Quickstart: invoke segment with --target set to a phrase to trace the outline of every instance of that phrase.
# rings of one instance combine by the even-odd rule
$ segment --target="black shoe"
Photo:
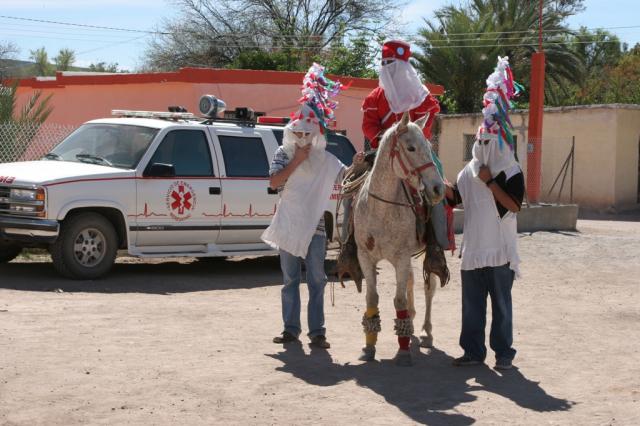
[[[315,346],[319,348],[326,349],[330,348],[330,343],[325,339],[327,338],[323,335],[318,335],[311,337],[311,345]]]
[[[281,344],[293,342],[297,342],[298,338],[292,334],[286,331],[284,331],[281,336],[277,336],[273,338],[273,342],[277,344]]]
[[[452,363],[453,366],[466,366],[479,365],[483,363],[482,361],[476,360],[466,355],[460,357],[453,360]]]

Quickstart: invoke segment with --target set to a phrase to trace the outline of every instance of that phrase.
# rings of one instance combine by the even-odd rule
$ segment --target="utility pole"
[[[545,64],[545,55],[543,50],[542,31],[543,0],[539,1],[539,18],[538,51],[533,54],[531,58],[531,73],[530,96],[528,136],[527,155],[527,179],[528,199],[530,203],[537,203],[539,200],[541,189],[542,136],[543,118],[544,96]]]

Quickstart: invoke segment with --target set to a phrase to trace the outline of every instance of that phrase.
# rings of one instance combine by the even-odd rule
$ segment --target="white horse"
[[[409,348],[410,338],[413,333],[413,319],[415,315],[413,292],[413,272],[411,264],[412,255],[424,248],[424,243],[417,239],[415,210],[421,208],[417,200],[422,197],[413,197],[407,194],[422,194],[424,199],[432,205],[441,201],[445,192],[444,183],[434,164],[430,141],[425,138],[422,130],[429,116],[424,117],[412,123],[407,112],[399,122],[386,131],[381,140],[372,170],[355,198],[354,211],[354,229],[359,261],[366,281],[366,297],[367,309],[362,322],[366,336],[366,343],[360,359],[370,361],[375,359],[375,346],[380,328],[380,320],[378,306],[379,298],[376,286],[376,266],[380,260],[386,259],[394,266],[396,274],[396,291],[394,302],[397,315],[395,328],[400,348],[396,356],[396,364],[401,365],[412,365]],[[436,288],[434,275],[432,273],[425,285],[426,309],[423,327],[427,335],[422,337],[421,346],[430,347],[432,343],[431,302]]]

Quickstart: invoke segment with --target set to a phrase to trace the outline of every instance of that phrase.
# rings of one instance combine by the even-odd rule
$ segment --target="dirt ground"
[[[278,258],[272,257],[211,261],[187,259],[146,262],[121,258],[109,278],[93,282],[76,282],[59,279],[46,257],[23,259],[0,267],[0,425],[142,424],[370,424],[420,424],[443,425],[502,424],[640,425],[640,222],[580,221],[578,232],[520,234],[523,278],[514,285],[516,369],[502,373],[493,370],[491,357],[485,366],[453,368],[450,360],[459,355],[460,299],[459,258],[449,257],[453,280],[436,294],[433,313],[435,346],[430,352],[413,345],[414,367],[396,367],[392,361],[397,345],[393,329],[393,272],[387,263],[380,268],[382,331],[378,345],[378,362],[364,363],[357,360],[364,339],[360,324],[365,298],[352,287],[335,286],[335,306],[331,302],[331,285],[326,292],[327,335],[333,347],[327,351],[310,349],[305,338],[301,345],[277,346],[270,339],[281,331]],[[418,316],[423,314],[424,299],[417,293]]]

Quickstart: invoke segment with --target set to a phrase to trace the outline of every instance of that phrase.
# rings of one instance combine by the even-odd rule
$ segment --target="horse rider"
[[[411,121],[415,121],[428,114],[428,118],[422,132],[427,140],[432,136],[431,131],[436,115],[440,110],[439,103],[422,82],[409,60],[411,53],[410,45],[402,40],[389,40],[382,45],[382,57],[379,69],[379,86],[372,90],[364,100],[362,106],[363,115],[362,128],[365,138],[365,150],[368,144],[374,151],[366,154],[366,161],[372,164],[380,139],[385,131],[401,119],[404,112],[409,112]],[[338,261],[339,274],[347,271],[358,285],[362,275],[356,258],[357,252],[352,235],[351,218],[351,198],[345,198],[342,202],[344,209],[341,237],[343,244]],[[442,250],[454,248],[453,236],[448,223],[448,216],[452,216],[452,212],[445,212],[444,202],[434,208],[431,215],[433,226],[439,247],[434,255],[439,258],[439,264],[446,265]],[[434,153],[434,161],[437,165],[439,172],[443,173],[440,163]]]
[[[380,138],[385,131],[401,119],[404,112],[409,111],[412,122],[429,113],[429,117],[423,131],[425,138],[430,139],[432,126],[436,115],[440,110],[439,103],[420,80],[416,71],[409,61],[411,55],[410,44],[400,40],[391,40],[383,43],[381,64],[379,71],[379,86],[371,91],[362,104],[363,115],[362,130],[371,147],[377,149]]]

